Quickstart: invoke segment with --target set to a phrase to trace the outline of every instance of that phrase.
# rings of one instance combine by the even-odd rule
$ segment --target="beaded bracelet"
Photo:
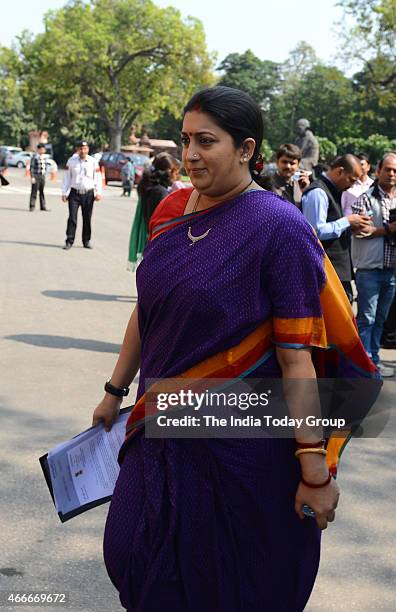
[[[329,471],[329,474],[327,478],[324,482],[317,484],[311,483],[305,480],[301,474],[301,482],[306,486],[310,488],[315,488],[313,489],[321,488],[326,486],[330,483],[332,476]]]
[[[327,455],[327,450],[323,448],[299,448],[295,453],[295,457],[297,457],[302,454],[309,453],[321,454],[325,456]]]

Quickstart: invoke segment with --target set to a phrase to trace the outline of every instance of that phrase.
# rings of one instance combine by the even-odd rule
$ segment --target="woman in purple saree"
[[[104,552],[108,574],[118,590],[122,606],[132,612],[302,612],[312,591],[319,563],[321,530],[334,520],[338,492],[319,439],[146,439],[141,423],[145,415],[145,380],[152,378],[227,378],[250,377],[316,378],[311,355],[312,346],[322,351],[339,340],[333,367],[375,375],[375,370],[361,347],[346,298],[341,292],[334,298],[332,269],[327,270],[323,250],[307,222],[298,210],[275,195],[260,189],[250,178],[262,139],[261,112],[249,97],[236,90],[218,87],[199,92],[186,107],[183,128],[184,163],[195,188],[173,193],[158,206],[150,225],[150,241],[137,272],[138,306],[132,315],[108,392],[94,412],[94,424],[102,419],[109,428],[119,412],[120,398],[140,367],[140,378],[136,404],[127,425],[127,437],[120,453],[121,470],[111,503],[105,531]],[[337,305],[336,326],[323,308],[332,298]],[[316,511],[316,520],[305,518],[301,508],[307,504]],[[295,457],[296,446],[313,450]]]

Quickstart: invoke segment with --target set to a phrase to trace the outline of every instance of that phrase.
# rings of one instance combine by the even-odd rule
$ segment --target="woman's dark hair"
[[[165,187],[171,186],[171,171],[174,165],[173,158],[170,154],[163,152],[157,155],[153,160],[152,165],[144,170],[138,189],[139,194],[142,195],[148,188],[159,184]]]
[[[196,93],[189,101],[184,109],[184,113],[198,110],[209,115],[220,128],[229,133],[233,140],[236,148],[240,147],[246,138],[253,138],[256,144],[254,152],[249,164],[250,171],[253,173],[260,150],[263,137],[263,123],[261,110],[255,101],[247,94],[240,90],[228,87],[220,86],[206,88]]]

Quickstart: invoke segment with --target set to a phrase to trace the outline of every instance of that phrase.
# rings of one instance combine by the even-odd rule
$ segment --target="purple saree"
[[[145,439],[143,430],[137,430],[123,444],[121,469],[109,510],[103,546],[107,570],[120,595],[121,604],[131,612],[298,612],[304,609],[312,589],[319,564],[320,533],[314,520],[300,520],[294,510],[294,498],[300,475],[293,439],[231,439],[165,440]],[[323,250],[300,211],[270,192],[252,191],[209,211],[181,217],[186,201],[180,201],[180,218],[163,222],[160,208],[154,221],[162,232],[149,243],[137,272],[139,317],[142,351],[138,401],[143,398],[145,378],[175,377],[191,369],[196,377],[207,375],[207,364],[217,363],[219,354],[227,357],[216,371],[225,376],[279,377],[280,373],[272,341],[299,346],[310,345],[326,348],[320,295],[326,283]],[[194,237],[209,231],[206,237],[192,246],[187,234],[190,226]],[[244,345],[246,353],[233,362],[234,348]],[[187,194],[174,193],[168,199],[171,207]],[[263,323],[269,325],[269,334],[254,338]]]

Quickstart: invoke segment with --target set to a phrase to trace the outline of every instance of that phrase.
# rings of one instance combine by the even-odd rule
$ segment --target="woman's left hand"
[[[319,488],[312,488],[308,487],[301,482],[298,487],[295,500],[295,511],[301,519],[305,518],[302,508],[306,504],[315,512],[317,525],[322,530],[327,528],[329,522],[333,522],[335,518],[335,510],[337,506],[339,497],[339,489],[333,477],[327,486]]]

